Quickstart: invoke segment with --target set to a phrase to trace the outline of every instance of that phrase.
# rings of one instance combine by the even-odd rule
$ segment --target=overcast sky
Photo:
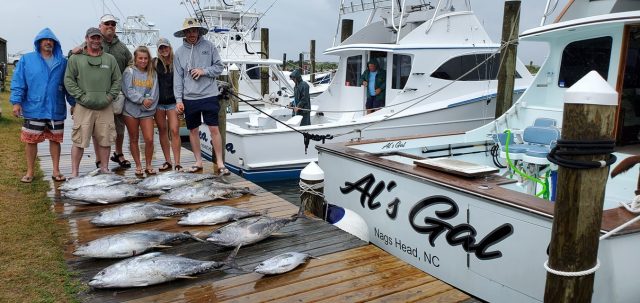
[[[172,35],[180,27],[184,18],[189,15],[179,0],[62,0],[19,0],[2,2],[2,18],[0,18],[0,37],[7,40],[9,53],[26,50],[33,50],[33,38],[43,27],[50,27],[61,41],[62,46],[65,51],[82,42],[87,28],[91,26],[97,26],[99,17],[103,14],[103,4],[118,17],[143,14],[148,20],[154,22],[160,31],[161,36],[168,37],[175,46],[180,41]],[[331,46],[336,29],[339,0],[276,0],[274,4],[261,21],[261,25],[270,29],[270,53],[273,58],[280,59],[285,51],[290,59],[297,58],[300,52],[308,52],[309,40],[315,39],[318,60],[336,61],[333,56],[321,56],[322,51]],[[500,41],[502,19],[504,4],[504,0],[471,0],[472,7],[480,20],[485,24],[485,28],[494,41]],[[520,32],[538,25],[544,10],[546,0],[526,0],[522,2]],[[537,43],[522,43],[517,53],[524,63],[531,61],[538,65],[542,63],[546,54],[546,48]],[[266,11],[275,0],[247,0],[245,6],[249,7],[257,1],[252,7],[260,11]],[[561,10],[567,0],[559,0],[554,16]],[[361,26],[356,19],[354,31]],[[431,0],[434,5],[438,0]],[[368,3],[372,0],[362,0]]]

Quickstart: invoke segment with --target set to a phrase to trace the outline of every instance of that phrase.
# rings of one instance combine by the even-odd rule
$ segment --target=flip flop
[[[33,181],[34,177],[32,176],[26,176],[26,175],[22,177],[20,181],[23,183],[31,183]]]
[[[152,168],[147,168],[144,170],[148,177],[150,175],[155,175],[156,173],[156,171]]]
[[[141,177],[145,175],[144,174],[141,168],[139,170],[137,167],[134,173],[137,177]]]
[[[179,165],[175,165],[174,169],[177,171],[182,171],[183,169],[183,167],[182,166],[178,164]]]
[[[223,168],[218,169],[218,175],[225,176],[226,176],[230,175],[230,171],[225,167],[221,167]]]
[[[196,165],[190,167],[192,168],[190,168],[189,172],[194,173],[199,172],[203,170],[203,167],[201,166],[194,166]]]
[[[52,180],[55,182],[62,182],[67,180],[65,176],[61,174],[57,175],[52,176]]]

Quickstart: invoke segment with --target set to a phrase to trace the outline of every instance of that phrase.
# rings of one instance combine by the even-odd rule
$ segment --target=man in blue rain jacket
[[[53,181],[64,181],[65,177],[60,173],[59,166],[60,152],[64,129],[64,122],[67,112],[65,99],[71,106],[75,105],[75,101],[67,93],[63,84],[63,79],[66,67],[67,61],[63,54],[59,40],[49,28],[45,28],[38,33],[34,40],[35,51],[22,56],[17,65],[12,78],[10,101],[13,106],[13,114],[17,117],[24,117],[20,140],[26,144],[27,173],[20,180],[25,183],[29,183],[33,180],[35,159],[37,155],[37,144],[47,139],[50,143],[50,152],[53,163]]]

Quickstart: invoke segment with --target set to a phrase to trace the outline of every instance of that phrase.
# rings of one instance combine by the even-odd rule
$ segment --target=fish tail
[[[236,261],[236,257],[239,250],[242,245],[243,244],[240,244],[228,255],[222,263],[230,267],[230,268],[242,271],[246,271],[238,265]]]
[[[305,214],[305,207],[304,203],[301,203],[297,213],[291,217],[293,218],[293,221],[295,221],[299,218],[304,218],[308,217]]]
[[[188,231],[185,231],[182,233],[188,236],[192,239],[199,242],[205,243],[206,241],[201,239],[196,236],[192,234]]]

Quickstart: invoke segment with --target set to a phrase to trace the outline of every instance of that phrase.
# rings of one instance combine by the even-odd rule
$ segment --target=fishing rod
[[[250,28],[249,30],[255,30],[256,27],[258,23],[267,13],[275,4],[278,0],[274,0],[270,6],[268,8],[256,21]]]

